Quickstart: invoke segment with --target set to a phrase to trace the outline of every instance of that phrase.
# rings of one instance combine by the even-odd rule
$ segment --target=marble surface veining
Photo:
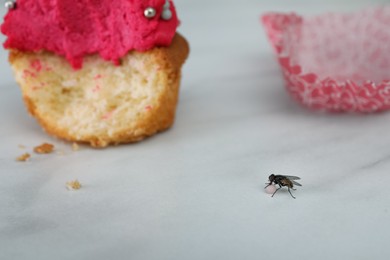
[[[310,0],[278,1],[189,0],[176,2],[182,23],[180,31],[191,42],[191,56],[184,68],[180,99],[175,126],[170,130],[137,144],[96,150],[83,146],[75,153],[67,143],[48,137],[26,112],[18,89],[7,63],[7,53],[0,49],[0,259],[130,259],[134,260],[246,259],[387,259],[390,255],[389,241],[390,237],[390,140],[390,113],[369,115],[313,113],[297,105],[286,93],[279,69],[259,21],[259,14],[269,11],[294,11],[304,14],[313,14],[328,11],[347,11],[360,9],[373,3],[390,3],[386,1],[316,1]],[[263,187],[270,173],[301,176],[303,185],[294,192],[295,200],[282,190],[273,198],[263,192]],[[17,163],[14,158],[44,141],[54,143],[62,155],[36,156],[28,163]],[[65,183],[76,178],[84,185],[81,190],[72,192],[65,189]],[[24,150],[17,145],[26,145]],[[6,12],[2,7],[1,16]]]

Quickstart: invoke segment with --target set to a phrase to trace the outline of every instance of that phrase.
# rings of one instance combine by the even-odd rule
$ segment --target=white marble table
[[[250,259],[389,259],[390,217],[390,112],[368,116],[347,114],[333,115],[313,113],[300,107],[286,94],[280,72],[259,21],[260,13],[277,10],[312,14],[330,10],[355,10],[374,2],[383,3],[387,1],[332,1],[296,0],[292,1],[176,0],[182,23],[180,30],[191,42],[192,53],[185,67],[176,124],[172,129],[138,144],[99,150],[83,147],[77,152],[72,151],[70,145],[47,136],[25,111],[19,90],[11,75],[4,50],[0,50],[0,259],[130,259],[135,260]],[[295,191],[296,201],[284,190],[272,198],[262,190],[269,173],[300,175],[303,187]],[[53,143],[65,154],[35,157],[29,163],[17,163],[14,158],[24,152],[18,145],[26,145],[28,149],[45,141]],[[73,193],[65,189],[65,182],[78,178],[85,187]]]

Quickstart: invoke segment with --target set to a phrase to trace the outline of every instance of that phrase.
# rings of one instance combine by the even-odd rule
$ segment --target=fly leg
[[[292,197],[292,198],[296,199],[292,194],[290,190],[290,188],[288,188],[288,191]],[[293,190],[295,190],[294,188]]]
[[[274,193],[273,193],[271,197],[273,197],[277,191],[281,189],[282,187],[283,186],[279,184],[279,189],[278,187]]]

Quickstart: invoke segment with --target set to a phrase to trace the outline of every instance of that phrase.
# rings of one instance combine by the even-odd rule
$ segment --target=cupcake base
[[[29,111],[38,121],[46,132],[57,137],[71,141],[88,143],[94,147],[105,147],[111,144],[119,144],[139,141],[145,138],[170,127],[174,121],[181,75],[181,68],[189,54],[189,47],[187,42],[181,35],[176,34],[171,45],[167,47],[157,47],[146,52],[140,52],[132,51],[122,58],[121,64],[117,66],[97,55],[88,56],[84,60],[83,67],[79,70],[74,70],[65,58],[49,52],[42,52],[36,53],[11,50],[9,60],[12,66],[16,79],[22,90],[24,100]]]

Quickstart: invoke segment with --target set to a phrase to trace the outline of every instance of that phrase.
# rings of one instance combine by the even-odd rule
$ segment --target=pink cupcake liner
[[[383,111],[390,109],[390,6],[372,8],[359,12],[347,14],[328,13],[314,17],[307,18],[294,14],[269,13],[262,16],[262,22],[275,51],[286,81],[288,90],[295,99],[305,106],[311,109],[334,112],[362,112],[367,113]]]

